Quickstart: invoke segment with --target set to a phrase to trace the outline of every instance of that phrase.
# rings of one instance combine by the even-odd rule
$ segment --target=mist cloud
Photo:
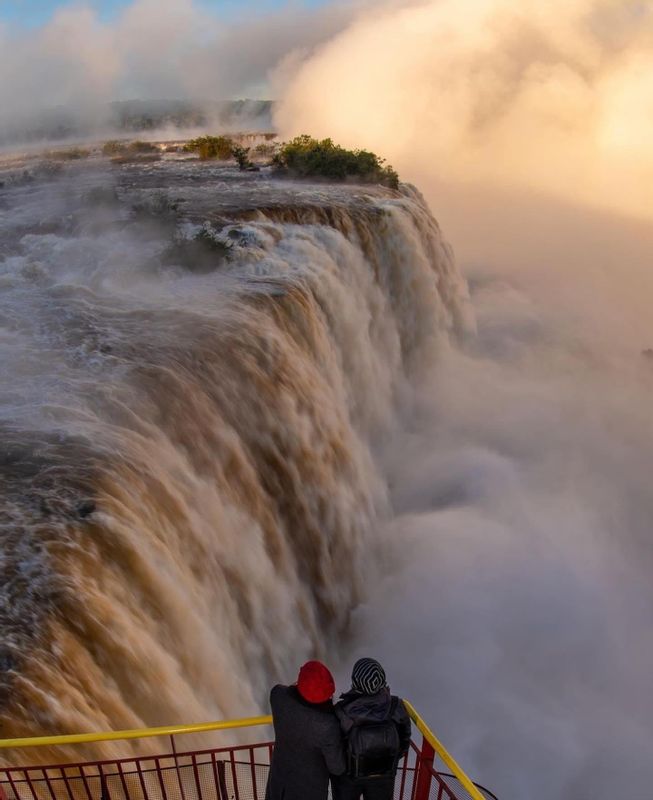
[[[653,5],[648,1],[624,3],[607,0],[566,0],[544,3],[503,0],[432,0],[396,7],[361,18],[329,42],[293,76],[277,116],[284,134],[310,131],[381,151],[410,177],[424,179],[425,172],[443,178],[532,188],[649,217],[653,206],[653,157],[649,144],[653,134],[652,80],[653,70]]]
[[[344,27],[360,7],[360,3],[337,3],[313,11],[293,4],[263,16],[246,15],[230,21],[212,15],[192,0],[134,0],[113,22],[103,22],[89,6],[73,4],[61,8],[47,25],[33,31],[0,26],[0,126],[20,117],[61,106],[92,116],[110,101],[125,99],[177,99],[212,100],[236,97],[269,97],[267,72],[298,48],[304,55]]]
[[[350,659],[369,654],[384,661],[393,688],[415,700],[465,767],[500,796],[524,800],[609,798],[624,790],[638,799],[649,794],[653,707],[648,687],[653,656],[650,530],[653,435],[650,419],[653,373],[641,350],[652,346],[653,269],[651,107],[653,4],[577,0],[542,3],[501,0],[432,0],[386,7],[383,13],[357,20],[299,65],[287,81],[276,119],[284,136],[306,132],[377,151],[424,191],[469,281],[479,334],[444,351],[433,375],[427,369],[400,432],[384,451],[395,515],[379,533],[387,547],[386,576],[354,616],[353,648],[340,676],[345,682]]]

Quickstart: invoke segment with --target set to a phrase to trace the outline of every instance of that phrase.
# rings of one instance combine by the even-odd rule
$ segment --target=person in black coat
[[[349,762],[347,774],[332,777],[333,800],[392,800],[398,762],[409,750],[411,738],[411,721],[402,700],[392,695],[387,685],[385,672],[379,662],[370,658],[364,658],[357,661],[352,670],[352,689],[343,694],[335,708],[345,740],[352,739],[357,728],[359,742],[364,742],[359,732],[367,726],[367,730],[389,728],[396,746],[394,757],[360,758],[360,765],[363,776],[356,776],[353,764]],[[351,755],[352,747],[347,748]],[[397,735],[392,731],[393,725]],[[367,773],[365,767],[371,768]]]
[[[277,685],[271,690],[270,698],[275,734],[275,744],[265,796],[266,800],[327,800],[329,776],[342,774],[346,767],[341,730],[332,701],[335,685],[333,678],[326,666],[316,661],[308,661],[300,670],[297,683],[291,686]]]

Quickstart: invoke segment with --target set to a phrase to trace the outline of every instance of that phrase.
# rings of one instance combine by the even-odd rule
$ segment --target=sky
[[[27,27],[36,27],[48,22],[56,11],[63,7],[81,3],[75,3],[68,0],[0,0],[0,21]],[[237,16],[239,12],[261,11],[262,12],[277,9],[289,4],[284,0],[204,0],[201,4],[210,11]],[[130,4],[130,0],[87,0],[82,4],[97,10],[102,19],[111,20],[123,9]],[[325,4],[327,0],[300,0],[296,5],[314,7]]]

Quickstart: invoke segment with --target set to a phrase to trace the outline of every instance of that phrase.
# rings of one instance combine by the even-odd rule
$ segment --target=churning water
[[[192,162],[172,161],[110,168],[98,161],[57,170],[50,165],[6,165],[0,219],[0,408],[2,505],[0,551],[0,715],[3,736],[174,723],[258,712],[272,680],[289,677],[309,654],[323,655],[338,641],[378,565],[377,524],[389,514],[386,482],[376,455],[391,438],[398,409],[410,406],[410,384],[469,323],[467,291],[435,221],[416,191],[287,183]]]

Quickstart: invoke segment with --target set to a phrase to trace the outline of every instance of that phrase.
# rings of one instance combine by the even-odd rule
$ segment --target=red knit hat
[[[309,702],[316,704],[325,702],[333,697],[335,690],[335,683],[332,675],[328,669],[322,662],[312,660],[305,663],[300,669],[297,681],[297,688],[301,696]]]

